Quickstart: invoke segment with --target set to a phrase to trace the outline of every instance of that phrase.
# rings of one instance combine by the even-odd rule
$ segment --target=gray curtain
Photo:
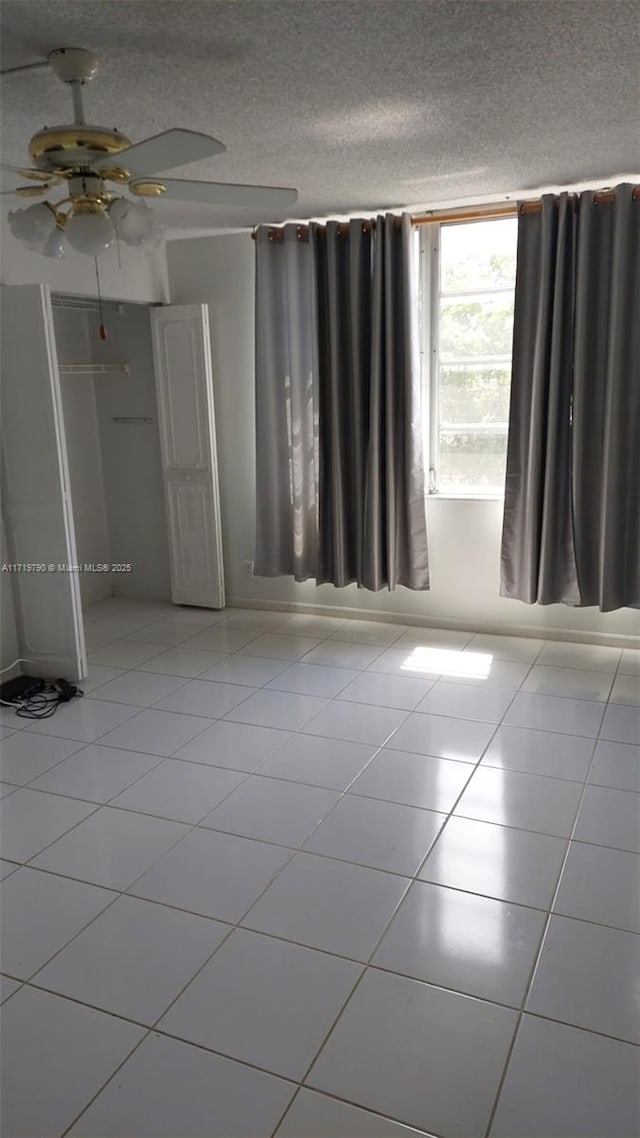
[[[298,238],[296,227],[285,227],[284,241],[270,241],[267,230],[258,230],[256,247],[257,269],[256,321],[257,512],[256,572],[262,575],[291,574],[299,580],[310,577],[339,586],[354,583],[373,590],[401,585],[414,589],[429,588],[424,486],[420,368],[418,339],[417,258],[409,217],[385,216],[371,226],[357,220],[345,225],[309,225],[308,241]],[[292,488],[300,482],[305,486],[303,556],[292,556],[300,531]],[[295,401],[302,410],[299,438],[286,417],[287,400]],[[301,288],[304,304],[293,298]],[[292,368],[292,358],[302,363]]]
[[[603,611],[640,606],[640,201],[629,184],[617,187],[614,200],[596,202],[594,194],[544,196],[540,212],[522,213],[519,220],[511,397],[501,561],[501,595],[529,603],[597,606]]]

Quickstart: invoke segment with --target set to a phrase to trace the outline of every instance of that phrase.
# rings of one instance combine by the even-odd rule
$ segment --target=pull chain
[[[94,258],[95,264],[99,312],[100,321],[99,328],[99,339],[106,342],[107,336],[107,332],[104,320],[102,301],[100,281],[99,273],[98,258]]]

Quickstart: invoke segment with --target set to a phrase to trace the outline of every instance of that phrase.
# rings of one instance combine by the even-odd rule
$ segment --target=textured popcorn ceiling
[[[135,141],[176,125],[212,133],[227,145],[226,155],[175,171],[174,176],[296,186],[301,194],[295,217],[467,201],[592,180],[607,184],[638,168],[639,112],[640,5],[632,0],[245,0],[2,0],[2,67],[34,62],[59,46],[84,46],[100,53],[101,71],[86,91],[87,120],[119,128]],[[67,122],[72,116],[70,94],[48,69],[2,77],[3,161],[24,164],[28,139],[39,127]],[[166,202],[153,203],[165,225],[176,230],[216,229],[279,220],[285,215]]]

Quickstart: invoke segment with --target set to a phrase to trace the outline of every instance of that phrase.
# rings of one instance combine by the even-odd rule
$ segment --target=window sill
[[[427,501],[442,500],[483,501],[504,501],[504,493],[484,493],[462,492],[458,493],[454,492],[436,492],[427,494]]]

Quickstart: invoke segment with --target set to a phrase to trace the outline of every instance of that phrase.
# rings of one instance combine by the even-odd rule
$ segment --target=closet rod
[[[130,364],[121,362],[104,364],[96,363],[64,363],[59,365],[59,370],[61,374],[106,374],[116,372],[121,372],[125,374],[130,374]]]

